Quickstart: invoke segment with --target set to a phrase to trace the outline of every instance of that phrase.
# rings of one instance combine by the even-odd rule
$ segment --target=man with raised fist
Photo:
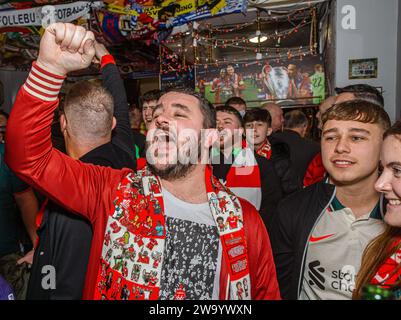
[[[72,212],[82,215],[92,223],[93,237],[84,290],[84,299],[147,299],[173,299],[184,294],[187,299],[237,299],[236,290],[238,283],[248,283],[250,290],[242,295],[242,299],[280,299],[269,239],[266,230],[258,213],[250,203],[236,197],[213,176],[210,167],[200,161],[191,162],[165,161],[166,158],[176,160],[175,155],[210,147],[215,136],[216,120],[214,110],[207,101],[193,92],[176,88],[161,97],[154,111],[151,124],[147,157],[148,167],[136,173],[129,169],[118,170],[83,163],[54,150],[51,145],[50,128],[59,90],[68,72],[88,67],[95,53],[93,34],[79,26],[59,23],[48,26],[41,41],[38,60],[34,63],[27,81],[19,92],[10,117],[7,140],[13,148],[7,149],[6,159],[12,170],[29,183]],[[231,210],[243,222],[233,229],[221,231],[217,228],[217,217],[227,219]],[[215,199],[224,198],[229,199],[225,210],[215,208]],[[141,277],[130,277],[133,271],[139,271]],[[139,259],[146,254],[149,259]],[[162,262],[154,265],[156,259]]]
[[[95,57],[99,60],[103,87],[90,81],[80,81],[72,86],[66,96],[60,118],[60,125],[68,155],[83,162],[119,169],[126,167],[135,169],[135,160],[131,150],[133,142],[128,117],[128,105],[124,85],[113,57],[102,44],[95,42]],[[92,227],[88,220],[71,213],[50,200],[42,211],[43,213],[38,231],[39,237],[35,250],[27,294],[27,299],[38,300],[81,300],[92,240]],[[48,265],[53,266],[57,272],[54,289],[49,290],[41,285],[49,274],[43,272],[43,268]],[[39,76],[32,80],[38,84]]]

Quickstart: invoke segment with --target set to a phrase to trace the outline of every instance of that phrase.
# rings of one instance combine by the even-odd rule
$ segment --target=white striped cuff
[[[42,100],[47,101],[54,101],[58,99],[58,95],[64,81],[65,77],[54,74],[40,67],[34,62],[33,62],[31,70],[27,80],[23,86],[26,91],[31,95]]]

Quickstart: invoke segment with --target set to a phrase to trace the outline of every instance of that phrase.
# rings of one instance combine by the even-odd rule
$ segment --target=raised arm
[[[55,201],[59,203],[71,211],[79,213],[94,221],[97,212],[107,214],[107,203],[114,191],[112,187],[123,173],[109,168],[104,168],[86,164],[74,160],[52,148],[51,137],[51,126],[54,110],[58,104],[58,94],[66,74],[70,71],[83,69],[89,66],[94,55],[93,41],[94,35],[83,28],[69,24],[57,23],[49,26],[42,37],[38,60],[34,63],[28,78],[18,94],[9,119],[8,126],[6,150],[6,161],[9,166],[17,175]]]
[[[95,51],[97,59],[99,59],[101,63],[101,69],[103,81],[103,85],[112,95],[114,102],[114,116],[116,119],[117,124],[113,131],[112,142],[126,152],[132,159],[133,163],[130,167],[135,168],[134,146],[134,142],[130,125],[128,105],[124,84],[114,60],[113,56],[111,55],[103,44],[96,42],[95,45]]]

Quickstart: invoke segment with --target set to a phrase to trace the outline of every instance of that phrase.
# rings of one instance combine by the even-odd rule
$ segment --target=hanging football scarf
[[[98,9],[97,14],[99,18],[99,21],[101,21],[101,26],[104,36],[112,43],[121,43],[125,39],[121,33],[120,30],[120,16],[117,14],[112,13],[108,12],[105,10],[99,10]]]
[[[94,299],[158,299],[160,294],[161,278],[166,234],[164,205],[161,185],[158,178],[145,169],[125,177],[118,187],[117,197],[114,203],[114,208],[108,220],[97,281],[97,291],[96,289]],[[205,174],[207,195],[211,211],[217,226],[224,256],[222,260],[229,263],[230,299],[237,299],[246,300],[251,299],[248,255],[245,234],[243,227],[243,218],[241,206],[237,197],[222,185],[211,173],[211,168],[207,166]],[[181,284],[174,296],[178,299],[185,299],[185,286]]]
[[[272,153],[271,146],[268,140],[266,139],[262,146],[256,151],[257,154],[264,157],[269,160],[271,156]]]
[[[119,6],[111,3],[107,5],[107,10],[116,14],[132,16],[131,22],[133,31],[141,29],[143,25],[147,26],[151,32],[155,27],[158,30],[182,25],[191,21],[208,18],[221,15],[246,11],[247,5],[247,1],[229,0],[218,0],[214,1],[202,0],[181,0],[179,1],[163,1],[159,6],[146,6],[140,5],[136,2],[131,4],[131,8]]]

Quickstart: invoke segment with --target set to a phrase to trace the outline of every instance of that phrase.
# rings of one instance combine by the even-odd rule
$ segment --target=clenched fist
[[[80,26],[78,26],[68,23],[54,23],[47,27],[44,34],[41,39],[37,64],[50,72],[64,76],[69,72],[84,69],[90,65],[95,53],[94,43],[95,39],[93,33]]]

